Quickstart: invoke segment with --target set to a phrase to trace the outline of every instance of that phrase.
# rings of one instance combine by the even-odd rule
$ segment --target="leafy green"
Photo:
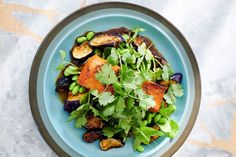
[[[134,145],[134,149],[139,151],[143,151],[141,144],[143,143],[144,144],[149,144],[150,142],[150,137],[153,136],[162,136],[164,135],[163,132],[157,130],[150,127],[142,127],[140,128],[136,128],[135,135]]]
[[[97,80],[99,80],[102,84],[106,84],[107,85],[112,84],[116,82],[117,82],[117,78],[114,71],[113,70],[111,65],[109,64],[105,64],[101,66],[101,71],[100,71],[95,75]]]
[[[172,86],[173,85],[170,85],[168,91],[164,96],[164,98],[168,104],[174,104],[176,100],[176,98],[173,93]]]
[[[115,100],[115,96],[113,95],[109,92],[104,92],[99,96],[99,100],[98,100],[100,105],[105,106],[110,103],[114,101]]]
[[[103,130],[103,135],[104,135],[109,138],[113,137],[113,136],[123,130],[120,128],[116,128],[108,126],[106,127],[104,127]]]
[[[77,67],[73,66],[70,66],[66,68],[64,72],[64,75],[67,76],[77,74],[79,74],[79,69]]]
[[[173,93],[176,97],[180,97],[184,95],[184,92],[181,84],[172,84],[172,87]]]
[[[86,119],[85,115],[82,115],[82,116],[76,119],[75,126],[76,128],[80,128],[86,124],[87,123],[87,119]]]
[[[159,128],[160,126],[161,131],[165,132],[168,137],[173,138],[177,135],[179,128],[178,124],[173,120],[169,119],[168,120],[165,124],[158,124]]]
[[[165,108],[161,108],[159,112],[160,112],[161,115],[165,117],[169,117],[176,108],[174,105],[169,105],[169,106]]]
[[[107,105],[103,111],[103,115],[105,116],[109,116],[113,114],[115,110],[115,105],[114,104],[111,104]]]
[[[169,65],[163,65],[163,71],[162,76],[163,80],[169,80],[170,76],[173,74],[173,70],[171,69]]]
[[[117,59],[119,59],[115,48],[113,48],[111,49],[111,53],[108,57],[107,60],[110,64],[114,65],[118,65],[119,60]]]
[[[64,60],[66,56],[66,54],[65,50],[61,50],[59,51],[60,53],[61,59]]]
[[[115,102],[116,112],[120,112],[124,111],[125,107],[126,107],[124,98],[121,96],[119,96]]]

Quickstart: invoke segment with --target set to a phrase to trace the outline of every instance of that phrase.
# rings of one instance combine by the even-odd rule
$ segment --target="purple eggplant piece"
[[[176,81],[177,83],[181,83],[182,81],[183,76],[182,73],[177,73],[173,74],[170,78],[172,80]]]
[[[120,36],[116,35],[108,34],[105,33],[105,34],[102,33],[100,34],[95,35],[93,39],[89,42],[90,46],[96,47],[105,46],[114,46],[123,41],[125,40]]]
[[[64,106],[64,110],[69,111],[67,112],[71,112],[77,109],[80,105],[80,101],[78,100],[79,101],[74,100],[76,101],[72,101],[66,100]]]
[[[61,93],[67,92],[69,88],[69,79],[65,77],[61,77],[57,79],[56,86],[56,90],[55,88],[56,92]]]

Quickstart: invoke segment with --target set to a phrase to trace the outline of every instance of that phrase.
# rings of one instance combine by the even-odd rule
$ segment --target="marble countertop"
[[[190,43],[199,64],[202,82],[202,98],[200,111],[195,125],[190,135],[181,148],[176,152],[175,157],[183,157],[187,156],[196,157],[227,157],[236,156],[236,50],[236,46],[235,42],[236,36],[236,0],[144,0],[131,0],[131,2],[153,9],[162,15],[170,21],[180,30]],[[45,0],[0,0],[0,88],[0,157],[40,157],[57,156],[44,141],[38,131],[34,123],[30,110],[28,98],[28,85],[30,69],[33,58],[40,43],[53,26],[63,18],[80,7],[99,2],[105,2],[105,0]]]

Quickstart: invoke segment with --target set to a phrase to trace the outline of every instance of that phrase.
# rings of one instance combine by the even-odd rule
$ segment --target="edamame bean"
[[[76,85],[76,82],[74,82],[70,85],[69,89],[71,92]]]
[[[81,44],[82,43],[87,40],[86,37],[82,36],[83,37],[78,37],[77,40],[77,42]]]
[[[147,122],[149,125],[152,121],[152,117],[153,118],[155,114],[151,113],[148,113],[147,118]]]
[[[72,91],[72,94],[75,95],[79,92],[80,87],[78,85],[74,87]]]
[[[165,124],[167,121],[167,119],[165,118],[161,118],[158,120],[158,124],[159,123]]]
[[[160,121],[161,116],[162,115],[158,114],[156,116],[155,114],[154,121],[156,123],[158,123],[159,119]]]
[[[79,89],[79,93],[81,93],[85,92],[85,88],[84,87],[80,87]]]
[[[86,35],[87,40],[91,40],[94,36],[95,33],[93,32],[88,32]]]
[[[78,75],[74,75],[72,78],[73,81],[76,81],[78,79]]]

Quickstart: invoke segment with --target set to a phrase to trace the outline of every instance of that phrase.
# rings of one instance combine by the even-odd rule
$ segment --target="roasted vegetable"
[[[137,47],[141,45],[143,42],[145,43],[147,47],[151,47],[149,48],[155,58],[162,64],[167,64],[167,62],[160,52],[158,52],[158,51],[155,47],[151,40],[143,36],[139,35],[134,39],[134,46],[138,46]]]
[[[61,77],[57,79],[56,86],[56,90],[55,88],[56,92],[60,93],[67,92],[69,89],[69,79],[65,77]]]
[[[101,119],[101,118],[91,115],[90,114],[87,118],[87,123],[85,127],[89,130],[102,129],[104,125]]]
[[[72,56],[76,59],[81,59],[85,57],[89,57],[92,53],[93,51],[92,47],[87,43],[89,42],[83,42],[81,45],[77,46],[74,47],[72,51]]]
[[[83,98],[84,95],[87,95],[85,94],[80,94],[74,95],[70,92],[68,92],[68,96],[66,100],[65,99],[64,110],[65,110],[69,112],[71,112],[76,109],[80,106],[80,102],[81,98]]]
[[[94,37],[89,43],[90,45],[95,47],[104,46],[114,46],[123,41],[123,38],[121,36],[117,36],[110,34],[106,34],[100,33],[102,34],[98,34],[95,36]]]
[[[181,83],[182,81],[183,76],[182,73],[177,73],[173,74],[170,78],[172,80],[173,80],[178,83]]]
[[[84,132],[83,139],[85,142],[91,143],[97,140],[97,139],[101,139],[102,137],[102,136],[101,132],[93,131],[89,131],[85,133]]]
[[[98,71],[99,67],[107,62],[107,61],[100,57],[96,55],[93,55],[95,56],[90,57],[87,61],[83,67],[79,76],[78,81],[80,85],[90,89],[95,89],[99,91],[99,92],[103,92],[105,90],[105,86],[102,84],[96,79],[95,75]],[[117,66],[113,66],[113,70],[116,72],[119,71],[119,67]]]
[[[103,139],[100,143],[100,145],[101,149],[105,151],[109,149],[114,148],[122,147],[123,145],[121,141],[113,138],[109,138],[107,139]]]
[[[154,97],[156,104],[156,106],[149,109],[150,112],[158,112],[161,106],[161,103],[163,99],[165,91],[167,90],[167,87],[159,85],[159,84],[152,82],[144,82],[142,86],[142,88],[146,93],[147,94],[152,95]]]

